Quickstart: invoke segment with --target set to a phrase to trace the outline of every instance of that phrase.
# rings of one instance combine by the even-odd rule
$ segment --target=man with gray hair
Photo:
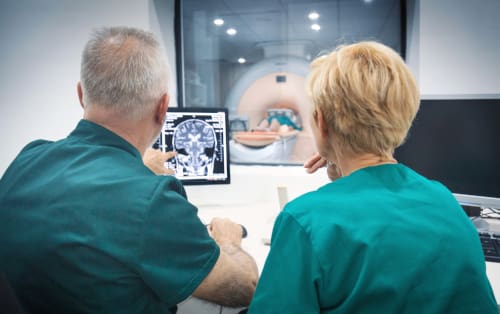
[[[163,125],[169,101],[166,63],[156,40],[150,33],[131,28],[117,27],[97,30],[84,49],[81,67],[81,81],[76,89],[84,112],[83,118],[68,137],[55,142],[38,140],[27,145],[11,164],[0,181],[0,271],[4,272],[27,311],[35,313],[174,313],[176,305],[191,295],[221,305],[236,307],[248,305],[255,289],[258,274],[254,259],[241,249],[242,228],[228,219],[214,219],[207,229],[197,216],[197,208],[188,202],[182,184],[173,176],[156,176],[143,162],[142,157],[157,137]]]

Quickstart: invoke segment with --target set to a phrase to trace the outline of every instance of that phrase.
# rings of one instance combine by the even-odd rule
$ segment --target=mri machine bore
[[[310,135],[308,121],[311,106],[305,92],[305,80],[309,67],[307,60],[293,56],[279,56],[269,58],[255,64],[245,72],[235,84],[227,97],[225,107],[229,109],[231,138],[230,143],[231,162],[240,163],[271,163],[288,164],[301,163],[314,153],[313,142]]]

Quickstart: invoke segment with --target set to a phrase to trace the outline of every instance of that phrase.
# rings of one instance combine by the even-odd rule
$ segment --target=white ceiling
[[[399,51],[401,50],[401,22],[400,18],[401,0],[372,0],[369,4],[362,0],[181,0],[183,20],[183,34],[184,54],[186,63],[191,59],[230,62],[236,62],[238,57],[244,57],[250,62],[260,61],[264,54],[262,46],[272,42],[298,42],[305,45],[304,57],[308,55],[313,57],[322,51],[334,48],[338,44],[360,40],[375,39],[380,40]],[[307,16],[311,11],[315,11],[321,14],[317,22],[322,28],[319,32],[310,29],[312,23]],[[239,32],[234,36],[228,36],[225,32],[231,26]],[[224,25],[219,27],[213,24],[214,18],[221,18],[225,21]]]

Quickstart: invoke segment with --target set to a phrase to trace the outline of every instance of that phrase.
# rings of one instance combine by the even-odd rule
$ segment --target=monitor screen
[[[401,163],[405,164],[428,178],[440,181],[454,193],[486,197],[500,198],[500,99],[434,99],[432,100],[422,100],[420,109],[409,132],[407,140],[395,153],[396,159]]]
[[[230,184],[230,178],[228,131],[228,113],[226,108],[169,108],[167,112],[164,126],[158,139],[154,146],[164,151],[175,151],[177,156],[166,162],[166,167],[174,170],[177,178],[187,185],[192,184]]]

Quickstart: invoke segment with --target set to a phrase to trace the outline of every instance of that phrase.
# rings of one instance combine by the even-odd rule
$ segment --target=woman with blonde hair
[[[318,152],[305,166],[311,172],[328,161],[330,178],[334,180],[315,191],[303,195],[287,204],[276,220],[273,231],[270,251],[248,313],[498,313],[496,302],[486,275],[484,258],[477,232],[450,191],[439,183],[425,178],[394,159],[393,151],[403,143],[419,107],[419,92],[414,78],[400,56],[389,47],[375,42],[361,42],[339,47],[332,52],[313,61],[307,87],[313,106],[311,126]]]

